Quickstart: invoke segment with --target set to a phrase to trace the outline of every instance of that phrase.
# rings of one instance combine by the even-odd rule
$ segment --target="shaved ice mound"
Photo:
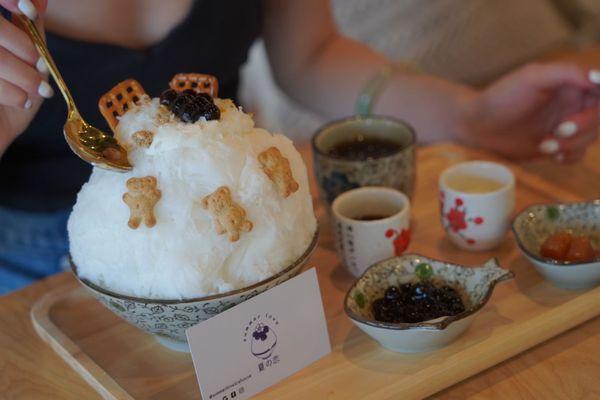
[[[111,291],[124,295],[152,299],[187,299],[222,293],[243,288],[268,278],[283,270],[304,253],[311,242],[317,229],[305,164],[290,140],[279,134],[273,134],[255,127],[252,118],[228,100],[214,99],[221,112],[220,120],[200,119],[193,123],[184,123],[160,106],[158,99],[147,98],[122,116],[117,127],[116,139],[127,149],[133,169],[126,173],[117,173],[95,168],[88,182],[82,187],[68,222],[71,255],[79,277]],[[222,186],[228,187],[235,202],[243,208],[252,226],[252,230],[241,232],[238,241],[230,241],[227,234],[218,234],[213,216],[202,204],[202,199]],[[129,227],[130,207],[123,201],[127,179],[154,176],[161,195],[154,207],[156,223],[152,228],[142,223],[136,230]],[[267,175],[258,159],[259,153],[275,146],[289,162],[292,174],[299,187],[295,192],[284,198],[278,192],[275,184]],[[133,137],[140,130],[152,132],[151,144],[147,148],[136,143]]]

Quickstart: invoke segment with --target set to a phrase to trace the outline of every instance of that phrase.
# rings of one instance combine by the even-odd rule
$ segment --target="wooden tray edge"
[[[36,301],[30,312],[31,321],[34,329],[43,341],[49,344],[52,349],[95,390],[106,400],[135,400],[128,393],[85,353],[52,322],[49,317],[49,312],[52,306],[59,300],[71,296],[78,296],[82,295],[84,288],[71,285],[65,285],[46,294]]]
[[[506,332],[494,335],[470,347],[469,351],[477,350],[478,357],[464,358],[460,352],[451,355],[444,364],[444,369],[436,365],[426,369],[427,383],[411,378],[411,384],[403,387],[401,395],[406,398],[422,398],[433,395],[438,392],[488,369],[558,335],[600,315],[600,287],[596,287],[557,307],[538,315],[515,328],[521,331],[517,336],[518,340]],[[366,399],[396,399],[399,393],[391,388],[384,388],[369,395]]]
[[[423,398],[434,394],[496,365],[589,320],[600,315],[600,287],[596,287],[563,304],[533,318],[517,328],[521,331],[518,336],[519,340],[514,340],[514,335],[507,334],[509,331],[494,335],[473,345],[469,350],[475,349],[478,356],[466,359],[460,351],[448,357],[443,367],[437,365],[427,368],[427,384],[418,379],[411,379],[409,385],[403,386],[401,395],[406,398]],[[86,295],[84,288],[71,285],[65,285],[42,296],[33,306],[30,313],[33,326],[40,337],[72,368],[105,399],[115,400],[120,399],[134,400],[127,392],[56,326],[49,318],[49,311],[56,302],[65,298]],[[365,399],[398,398],[397,388],[382,388]]]

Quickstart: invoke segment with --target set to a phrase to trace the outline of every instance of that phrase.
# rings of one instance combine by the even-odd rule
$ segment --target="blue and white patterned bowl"
[[[416,161],[415,152],[416,135],[412,127],[405,122],[386,116],[368,115],[370,116],[353,116],[330,122],[318,130],[312,140],[314,160],[314,169],[319,188],[322,201],[329,207],[337,196],[348,190],[365,186],[384,186],[394,188],[404,193],[411,199],[414,190],[415,182]],[[335,145],[359,136],[372,138],[387,139],[400,145],[401,149],[391,155],[365,160],[353,160],[332,156],[329,152]]]
[[[316,247],[318,236],[318,230],[305,252],[296,261],[274,276],[244,288],[224,293],[191,299],[177,300],[165,300],[138,298],[119,294],[98,286],[84,279],[78,278],[76,266],[71,264],[74,274],[84,287],[110,310],[130,323],[156,336],[159,342],[167,347],[178,351],[189,352],[185,332],[187,328],[212,317],[279,284],[299,274]]]
[[[468,328],[476,313],[489,301],[496,283],[515,277],[511,271],[501,268],[495,258],[488,261],[484,266],[476,268],[453,264],[414,254],[407,254],[376,263],[368,269],[354,284],[347,293],[344,303],[345,312],[355,325],[386,348],[396,352],[417,352],[434,350],[448,345]],[[372,313],[372,305],[375,300],[382,297],[388,286],[398,286],[405,283],[418,281],[425,273],[429,274],[432,281],[446,284],[459,290],[466,307],[465,311],[457,315],[441,317],[436,319],[417,323],[388,323],[375,320]]]
[[[556,261],[544,258],[540,255],[540,249],[543,242],[551,235],[560,230],[566,230],[585,235],[589,237],[595,249],[600,249],[600,199],[591,202],[575,203],[563,203],[534,205],[527,208],[514,219],[512,229],[520,250],[542,276],[556,286],[566,289],[583,289],[593,287],[600,283],[600,260],[588,262],[579,262],[573,263]]]

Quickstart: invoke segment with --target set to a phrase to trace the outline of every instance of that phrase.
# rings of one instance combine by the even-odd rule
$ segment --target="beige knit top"
[[[448,79],[474,84],[485,83],[510,69],[535,57],[566,41],[572,33],[572,29],[549,0],[333,0],[332,5],[337,22],[344,33],[375,48],[393,59],[405,60],[416,63],[425,71]]]

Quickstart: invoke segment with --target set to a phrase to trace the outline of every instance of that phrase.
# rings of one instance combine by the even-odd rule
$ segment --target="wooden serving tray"
[[[418,157],[417,190],[413,200],[412,223],[413,238],[408,251],[469,265],[480,265],[491,256],[497,256],[503,266],[515,272],[516,278],[497,287],[491,300],[477,316],[468,331],[450,346],[433,352],[414,354],[399,354],[384,349],[352,325],[342,310],[343,296],[354,280],[341,266],[333,247],[333,235],[328,223],[326,212],[320,207],[317,211],[322,229],[320,244],[309,265],[317,268],[333,350],[331,354],[257,396],[268,399],[397,399],[422,398],[433,394],[600,314],[600,287],[581,292],[561,290],[544,281],[517,250],[512,234],[508,234],[503,244],[494,252],[468,253],[455,248],[445,237],[438,217],[437,178],[442,170],[453,163],[470,159],[495,159],[488,154],[449,144],[421,149]],[[31,316],[36,331],[106,399],[199,399],[200,395],[190,356],[165,349],[150,336],[119,319],[77,285],[69,285],[44,296],[32,309]],[[517,211],[529,204],[556,201],[579,201],[577,197],[510,164],[517,177]]]

